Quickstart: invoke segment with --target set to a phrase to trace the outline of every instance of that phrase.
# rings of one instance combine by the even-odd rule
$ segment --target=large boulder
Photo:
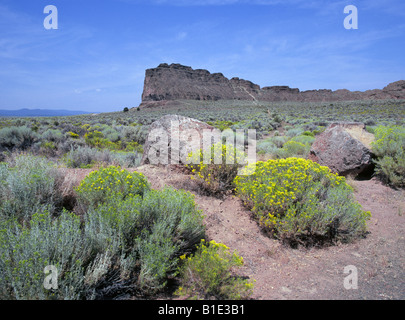
[[[309,158],[314,161],[330,168],[332,172],[345,176],[349,175],[356,176],[372,168],[373,164],[372,162],[373,154],[371,150],[371,144],[374,139],[374,135],[365,131],[365,125],[361,123],[340,122],[332,124],[321,134],[317,137],[311,148]]]
[[[189,153],[203,148],[203,136],[204,132],[212,132],[215,128],[201,121],[194,119],[177,115],[166,115],[151,124],[146,142],[144,146],[143,156],[141,161],[141,165],[148,164],[184,164]]]

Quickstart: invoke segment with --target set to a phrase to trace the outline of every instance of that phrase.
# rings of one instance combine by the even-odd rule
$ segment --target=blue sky
[[[382,88],[389,83],[405,78],[405,0],[328,1],[322,0],[155,0],[148,1],[139,0],[0,0],[0,109],[38,108],[83,110],[94,112],[116,111],[140,105],[145,69],[155,67],[162,63],[178,63],[215,72],[222,72],[227,78],[238,77],[252,81],[262,86],[287,85],[303,90],[316,89],[337,89],[362,90]],[[343,12],[345,5],[355,5],[358,10],[358,30],[346,30],[342,24],[346,16]],[[58,10],[58,30],[46,30],[42,24],[46,16],[43,12],[46,5],[55,5]]]

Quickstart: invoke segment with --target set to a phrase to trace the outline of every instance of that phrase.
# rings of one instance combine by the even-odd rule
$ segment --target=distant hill
[[[21,109],[17,110],[0,110],[0,117],[45,117],[66,116],[70,116],[94,113],[92,112],[79,111],[67,110],[58,110],[38,109]]]

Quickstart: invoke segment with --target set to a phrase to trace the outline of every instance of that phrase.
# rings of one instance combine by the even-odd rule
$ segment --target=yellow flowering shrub
[[[210,150],[204,152],[200,150],[199,152],[191,153],[190,154],[187,159],[189,164],[186,165],[196,177],[197,180],[200,184],[201,188],[209,194],[219,194],[234,188],[233,182],[238,173],[238,171],[243,165],[245,158],[245,153],[233,146],[220,143],[217,143],[212,146]]]
[[[67,133],[67,136],[72,138],[73,139],[79,139],[80,135],[79,137],[79,134],[75,133],[70,131],[70,132]]]
[[[138,195],[142,196],[150,187],[145,177],[142,173],[134,172],[133,173],[115,166],[109,166],[109,167],[100,169],[100,170],[91,172],[81,183],[76,190],[79,202],[86,207],[96,207],[101,203],[105,202],[107,198],[117,195],[123,199],[128,196]]]
[[[207,243],[203,238],[195,253],[189,257],[185,254],[179,257],[184,262],[180,269],[181,282],[180,286],[176,292],[177,295],[190,297],[194,299],[206,299],[212,297],[219,299],[247,299],[252,293],[253,283],[249,281],[232,276],[231,268],[235,267],[239,267],[243,265],[243,258],[238,255],[235,251],[231,253],[229,247],[221,243],[218,243],[213,240]]]
[[[312,161],[299,158],[288,158],[256,163],[256,171],[251,175],[239,176],[235,177],[236,193],[258,218],[262,226],[274,236],[295,245],[300,244],[307,245],[327,241],[341,240],[345,241],[357,236],[364,235],[366,230],[366,222],[371,214],[362,210],[360,205],[354,200],[352,188],[345,182],[345,178],[332,173],[329,169]]]

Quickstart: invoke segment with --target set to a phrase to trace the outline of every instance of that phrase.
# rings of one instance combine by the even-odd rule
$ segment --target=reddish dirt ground
[[[204,212],[208,238],[225,244],[244,258],[244,265],[237,273],[256,280],[252,298],[259,300],[382,300],[392,299],[399,300],[405,299],[405,255],[404,250],[405,238],[405,191],[391,189],[374,179],[366,181],[352,181],[357,201],[373,215],[368,223],[369,233],[367,237],[350,244],[342,244],[323,248],[295,249],[285,246],[263,234],[248,210],[243,207],[239,199],[231,195],[221,199],[201,195],[196,184],[186,175],[173,168],[142,166],[135,170],[145,174],[154,189],[159,189],[167,185],[190,191],[196,195],[195,201],[200,209]],[[358,276],[358,289],[345,289],[344,284],[345,277],[344,268],[349,265],[357,268]],[[69,173],[69,180],[75,185],[92,170],[74,170]]]

